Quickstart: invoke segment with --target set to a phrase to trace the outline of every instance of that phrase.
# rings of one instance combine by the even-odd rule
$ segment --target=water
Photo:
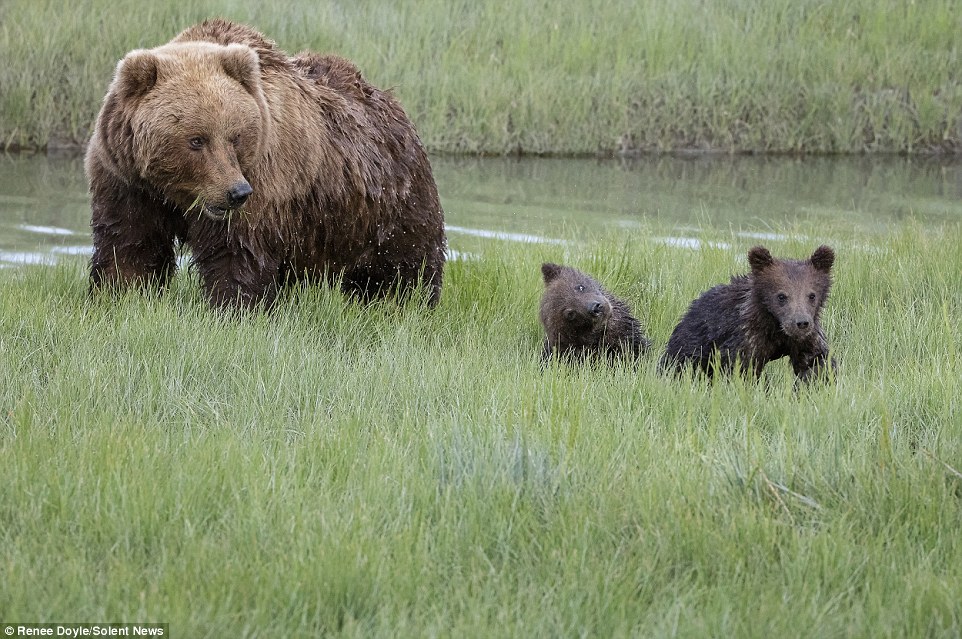
[[[505,240],[539,237],[549,240],[569,240],[582,231],[629,229],[644,226],[666,230],[666,243],[697,248],[699,230],[706,228],[730,230],[748,238],[776,239],[800,227],[816,229],[820,221],[840,219],[865,231],[880,231],[911,218],[925,225],[962,220],[962,164],[898,158],[812,158],[704,157],[690,158],[660,157],[621,162],[616,160],[496,159],[436,161],[436,172],[445,206],[452,245],[486,231],[509,232]]]
[[[54,158],[32,155],[0,155],[0,268],[18,264],[55,263],[67,255],[90,255],[89,204],[81,157]]]
[[[454,255],[479,252],[492,242],[569,242],[580,234],[642,227],[659,229],[661,240],[672,245],[697,249],[701,244],[698,231],[705,228],[729,229],[746,238],[776,239],[801,227],[816,229],[821,220],[842,220],[868,232],[884,231],[887,226],[913,219],[926,226],[962,220],[962,164],[903,158],[826,158],[802,159],[740,157],[658,157],[630,161],[550,159],[476,159],[436,158],[432,160],[446,213],[449,241]],[[52,158],[36,155],[0,155],[0,267],[34,263],[49,264],[90,255],[89,200],[80,156]]]

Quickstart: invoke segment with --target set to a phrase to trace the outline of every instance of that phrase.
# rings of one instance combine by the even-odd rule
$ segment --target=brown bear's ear
[[[822,245],[815,250],[810,259],[811,263],[816,270],[827,272],[830,270],[833,265],[835,257],[834,251],[828,245]]]
[[[136,97],[146,93],[157,83],[159,59],[152,51],[140,49],[129,52],[118,64],[115,79],[115,91],[124,97]]]
[[[229,44],[221,54],[221,64],[226,74],[239,82],[250,94],[255,94],[259,90],[260,72],[259,59],[255,51],[246,45],[236,44]]]
[[[769,251],[765,247],[757,246],[751,249],[748,254],[748,261],[753,272],[759,272],[770,266],[774,263],[774,259]]]
[[[559,276],[562,268],[560,265],[552,263],[543,263],[541,268],[545,285],[547,284]]]

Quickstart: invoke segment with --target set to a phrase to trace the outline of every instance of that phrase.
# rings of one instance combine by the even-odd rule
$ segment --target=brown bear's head
[[[820,314],[828,295],[831,284],[831,270],[835,256],[831,248],[823,245],[816,249],[808,260],[787,260],[774,258],[766,248],[757,245],[748,252],[748,259],[752,270],[753,288],[756,298],[776,319],[782,331],[792,339],[804,339],[810,336],[816,329]]]
[[[263,153],[268,133],[269,119],[263,90],[258,56],[250,47],[238,44],[224,46],[207,42],[170,43],[156,49],[131,51],[119,64],[98,122],[98,127],[119,173],[129,175],[130,171],[161,192],[164,198],[186,211],[194,211],[216,220],[225,219],[229,210],[241,208],[257,186],[250,183],[251,169]]]
[[[612,305],[601,286],[596,280],[576,269],[552,263],[544,263],[541,268],[546,289],[541,302],[540,314],[543,324],[548,331],[559,331],[566,334],[591,333],[606,326],[612,312]]]

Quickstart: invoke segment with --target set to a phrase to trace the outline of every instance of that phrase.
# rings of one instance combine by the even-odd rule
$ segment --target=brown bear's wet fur
[[[737,364],[757,377],[768,362],[788,356],[799,379],[806,380],[829,366],[835,370],[835,361],[829,358],[827,340],[820,323],[820,315],[831,287],[831,270],[835,256],[831,248],[822,245],[806,260],[775,259],[766,248],[758,246],[748,252],[751,274],[731,278],[731,283],[714,287],[695,299],[672,333],[661,361],[661,368],[680,370],[686,367],[696,367],[711,376],[717,363],[723,373],[730,373]]]
[[[575,268],[545,262],[541,267],[545,288],[540,307],[540,319],[545,331],[545,338],[542,357],[546,359],[554,355],[576,361],[600,355],[613,359],[619,356],[636,358],[649,350],[651,343],[642,333],[640,323],[632,316],[629,308],[625,303],[608,292],[593,278]]]
[[[219,19],[189,28],[163,47],[131,51],[120,63],[104,101],[85,160],[92,196],[93,256],[91,274],[92,287],[153,283],[164,286],[175,270],[175,245],[188,245],[208,299],[217,306],[271,304],[280,286],[290,279],[341,281],[344,290],[366,299],[424,284],[432,304],[439,300],[445,253],[443,214],[429,162],[413,126],[393,96],[368,84],[354,65],[343,58],[306,53],[289,58],[255,30]]]

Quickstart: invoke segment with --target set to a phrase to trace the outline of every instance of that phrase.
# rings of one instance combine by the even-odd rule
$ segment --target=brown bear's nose
[[[809,321],[807,320],[799,320],[797,321],[796,322],[796,326],[800,329],[804,329],[808,327],[809,325]]]
[[[253,191],[251,187],[247,181],[240,181],[229,188],[227,195],[230,208],[238,208],[244,204]]]
[[[596,301],[592,303],[588,307],[589,313],[593,316],[599,316],[602,312],[603,306],[602,302]]]

